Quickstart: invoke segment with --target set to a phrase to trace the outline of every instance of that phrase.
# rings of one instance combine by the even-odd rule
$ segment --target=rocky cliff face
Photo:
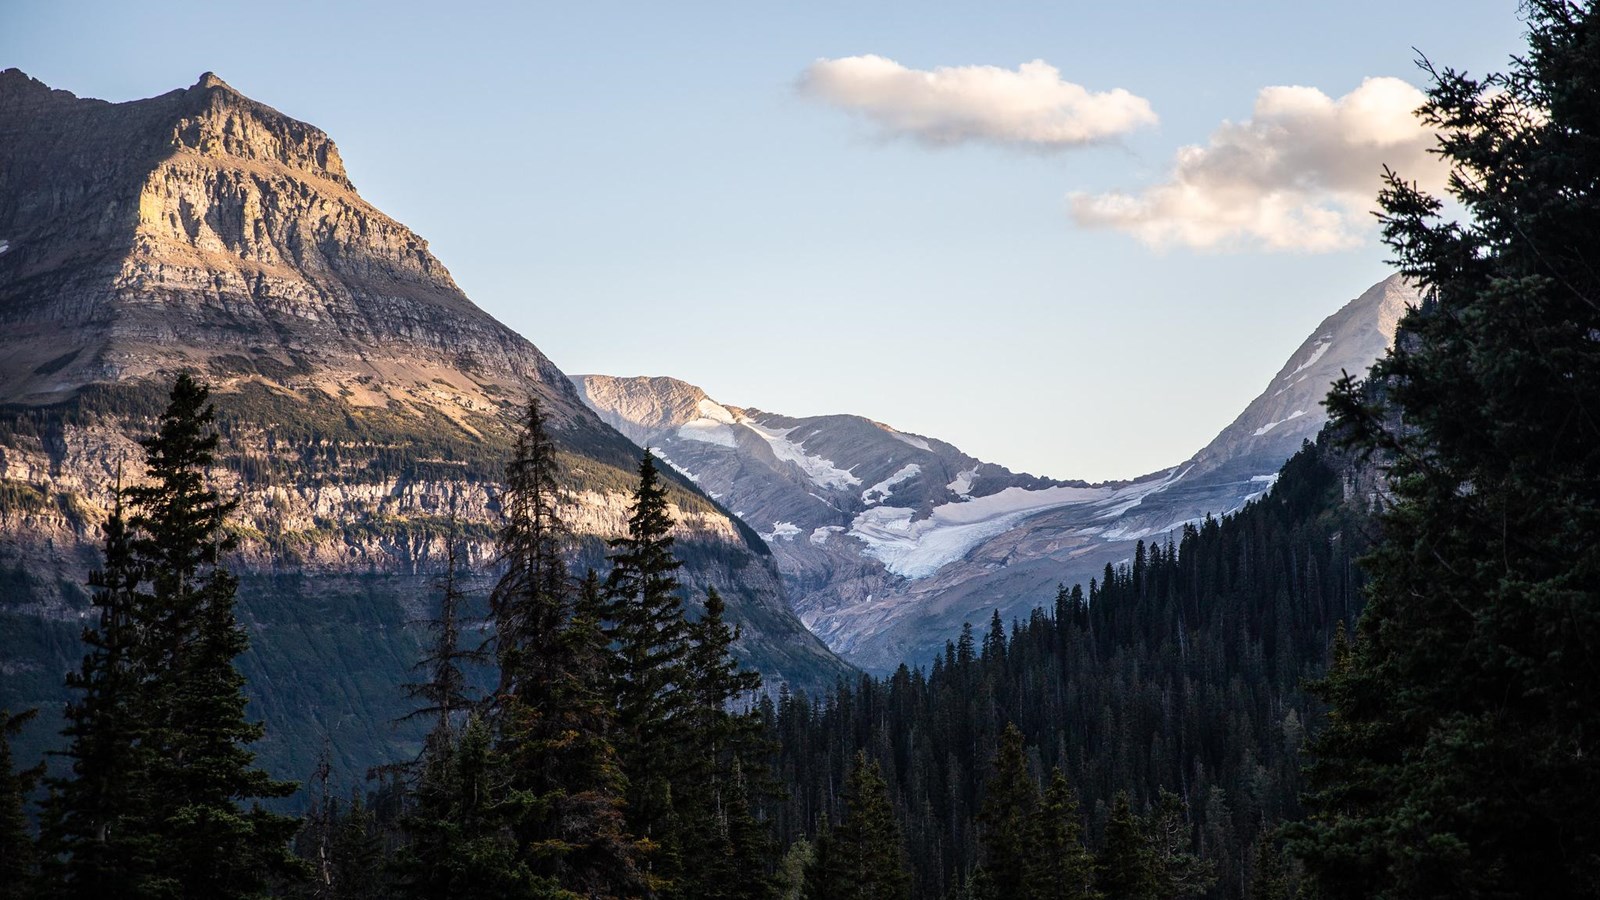
[[[528,393],[540,396],[572,479],[568,515],[580,534],[582,562],[601,563],[604,538],[620,534],[640,449],[589,412],[564,374],[533,345],[470,303],[419,236],[360,199],[328,135],[243,96],[209,73],[189,88],[129,104],[80,99],[10,70],[0,73],[0,641],[0,706],[56,706],[62,675],[80,653],[75,634],[88,605],[83,585],[118,473],[131,480],[143,466],[134,438],[149,430],[175,372],[193,370],[212,382],[225,446],[218,484],[241,498],[242,614],[254,629],[254,648],[243,662],[271,736],[264,755],[281,775],[303,775],[328,733],[356,767],[403,754],[406,737],[390,728],[418,638],[406,625],[424,611],[450,533],[461,536],[480,575],[489,575],[498,480],[509,445],[509,424]],[[819,689],[848,670],[791,615],[771,557],[756,536],[686,479],[674,475],[672,498],[693,604],[714,583],[745,631],[739,650],[771,679]]]
[[[861,667],[883,672],[906,660],[925,663],[967,621],[981,623],[996,606],[1009,617],[1050,601],[1056,587],[1100,576],[1105,565],[1130,559],[1137,541],[1164,541],[1190,522],[1236,510],[1270,486],[1278,469],[1327,421],[1321,401],[1342,371],[1362,373],[1384,352],[1414,291],[1396,276],[1378,284],[1321,323],[1262,393],[1204,449],[1178,466],[1127,482],[1094,485],[1036,478],[973,459],[949,444],[852,416],[793,418],[720,404],[693,386],[668,378],[614,378],[586,374],[575,379],[584,400],[608,422],[656,451],[747,521],[772,548],[798,613],[831,647]]]

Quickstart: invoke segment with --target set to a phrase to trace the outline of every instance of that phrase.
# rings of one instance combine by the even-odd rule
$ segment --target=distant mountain
[[[619,378],[590,374],[575,378],[583,400],[607,422],[655,452],[749,523],[772,548],[800,618],[846,658],[871,670],[885,671],[903,660],[925,661],[966,621],[981,622],[996,605],[1009,616],[1050,600],[1057,582],[1088,581],[1110,563],[1131,557],[1136,540],[1162,540],[1189,522],[1237,509],[1269,488],[1280,466],[1327,420],[1320,402],[1342,371],[1362,374],[1387,347],[1400,316],[1417,293],[1397,276],[1377,284],[1320,324],[1257,399],[1207,446],[1182,464],[1123,483],[1063,482],[1022,474],[970,457],[948,443],[850,415],[797,418],[721,404],[693,385],[669,378]]]
[[[459,528],[480,577],[490,570],[499,476],[509,447],[509,423],[530,391],[542,399],[574,481],[570,516],[587,562],[601,562],[605,539],[622,531],[640,449],[589,411],[563,373],[532,344],[472,304],[420,237],[358,196],[328,135],[242,95],[210,73],[189,88],[126,104],[76,98],[11,69],[0,73],[0,672],[0,707],[58,709],[63,674],[82,654],[76,638],[87,606],[84,577],[97,560],[99,532],[118,471],[134,478],[143,466],[134,438],[149,431],[174,373],[188,368],[211,380],[225,438],[220,486],[241,497],[242,615],[253,631],[254,647],[243,661],[254,695],[251,712],[269,722],[264,758],[279,775],[304,776],[327,734],[350,772],[407,753],[408,734],[393,729],[419,636],[406,624],[425,614],[448,534]],[[674,475],[671,496],[692,604],[714,583],[744,631],[737,651],[770,679],[816,690],[851,672],[793,617],[771,556],[758,537],[687,480]]]

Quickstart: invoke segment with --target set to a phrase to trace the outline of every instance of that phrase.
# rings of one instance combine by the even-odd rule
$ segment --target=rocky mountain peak
[[[203,89],[206,88],[223,88],[232,91],[233,89],[222,79],[213,72],[208,71],[201,74],[194,87]]]
[[[193,151],[204,157],[229,157],[261,164],[281,166],[301,174],[327,180],[353,191],[334,143],[324,132],[308,124],[289,117],[242,94],[212,72],[206,72],[184,93],[191,102],[189,113],[173,123],[172,146],[176,149]]]
[[[1397,274],[1380,281],[1322,321],[1276,374],[1269,387],[1209,444],[1179,469],[1193,466],[1195,475],[1222,466],[1253,465],[1261,476],[1276,471],[1281,462],[1298,449],[1302,441],[1313,438],[1327,419],[1322,403],[1332,385],[1346,371],[1359,375],[1387,350],[1406,308],[1420,300],[1417,289]]]

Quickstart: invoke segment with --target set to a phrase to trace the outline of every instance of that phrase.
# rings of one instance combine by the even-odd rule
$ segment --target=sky
[[[1440,183],[1429,135],[1408,115],[1427,83],[1416,58],[1475,73],[1502,69],[1524,35],[1513,0],[1349,0],[1345,2],[765,3],[185,2],[6,0],[0,12],[0,63],[82,96],[125,101],[186,87],[211,70],[245,94],[329,132],[362,196],[420,234],[476,303],[532,340],[569,374],[671,375],[699,385],[719,402],[794,415],[853,413],[951,442],[979,458],[1043,476],[1097,480],[1133,477],[1178,463],[1202,447],[1251,401],[1323,318],[1391,272],[1368,211],[1383,163],[1428,185]]]

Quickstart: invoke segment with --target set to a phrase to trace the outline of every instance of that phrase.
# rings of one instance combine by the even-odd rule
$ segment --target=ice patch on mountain
[[[862,512],[853,521],[848,534],[866,543],[866,552],[884,563],[891,572],[909,578],[923,578],[964,557],[973,547],[1005,531],[1025,517],[1064,506],[1109,501],[1118,493],[1113,488],[1060,486],[1035,490],[1013,487],[977,499],[938,505],[927,518],[912,520],[916,510],[899,507],[876,507]]]
[[[797,525],[787,522],[774,522],[772,533],[760,533],[760,537],[768,544],[780,538],[790,540],[800,534],[801,530]]]
[[[918,449],[928,452],[932,452],[932,449],[926,440],[915,436],[906,434],[887,427],[885,428],[891,436],[900,441]]]
[[[737,421],[729,410],[707,399],[701,399],[697,405],[698,417],[683,424],[677,429],[677,436],[682,439],[712,444],[736,449],[737,443],[732,427]]]
[[[5,240],[0,240],[0,254],[4,253],[10,249],[9,241]]]
[[[1294,419],[1305,415],[1305,411],[1297,409],[1284,419],[1270,422],[1258,428],[1253,432],[1253,436],[1261,436],[1266,434],[1279,425],[1283,424]]]
[[[863,491],[861,495],[862,501],[869,505],[887,500],[893,489],[896,485],[917,476],[921,471],[920,465],[912,463],[903,467],[887,478]]]
[[[1291,377],[1309,368],[1318,362],[1327,352],[1332,345],[1332,335],[1325,335],[1318,338],[1318,343],[1313,349],[1310,356],[1288,375],[1284,377],[1282,381],[1289,381]]]
[[[845,532],[845,528],[841,526],[818,526],[811,534],[809,538],[810,542],[814,545],[821,546],[825,544],[831,536]]]
[[[765,428],[749,418],[739,421],[766,441],[779,459],[794,463],[819,487],[840,489],[853,487],[861,483],[861,479],[847,471],[837,468],[831,460],[807,454],[801,445],[790,441],[787,437],[795,428],[778,430]]]
[[[975,467],[959,473],[955,479],[946,486],[950,492],[964,499],[969,499],[977,473],[978,469]]]
[[[1099,504],[1108,507],[1096,517],[1100,519],[1107,519],[1119,517],[1142,503],[1147,496],[1165,489],[1178,481],[1188,474],[1190,467],[1180,471],[1175,467],[1165,473],[1164,477],[1137,481],[1119,488],[1112,496]]]
[[[676,471],[693,482],[697,483],[700,479],[687,469],[679,465],[666,456],[664,452],[658,447],[650,448],[650,453]]]

